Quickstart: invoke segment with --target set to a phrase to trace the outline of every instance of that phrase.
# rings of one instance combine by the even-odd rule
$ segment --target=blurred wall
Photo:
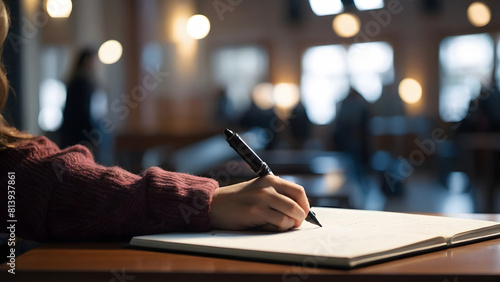
[[[434,1],[439,4],[436,8],[425,4],[433,1],[386,1],[396,13],[387,13],[388,9],[357,12],[362,22],[361,35],[348,39],[338,37],[331,28],[332,16],[319,17],[313,14],[307,1],[281,0],[209,0],[73,0],[73,10],[71,16],[65,19],[54,19],[46,16],[41,0],[23,0],[23,15],[27,20],[20,23],[27,40],[22,46],[23,70],[23,85],[22,96],[26,98],[22,108],[24,119],[22,127],[36,133],[41,132],[37,126],[37,100],[40,71],[36,66],[40,50],[45,46],[65,46],[72,56],[80,48],[87,45],[98,46],[108,39],[118,39],[124,46],[124,56],[115,64],[102,66],[99,72],[101,85],[106,91],[111,106],[114,101],[118,106],[109,110],[116,134],[128,133],[157,134],[167,133],[186,134],[191,132],[209,130],[217,126],[213,120],[215,108],[216,87],[211,80],[210,54],[219,47],[249,44],[256,44],[265,48],[270,54],[270,79],[272,83],[288,82],[299,83],[301,74],[301,55],[308,46],[327,44],[347,44],[369,41],[387,41],[394,47],[395,83],[406,77],[416,78],[422,84],[424,96],[418,103],[406,107],[411,116],[425,116],[439,122],[438,105],[439,73],[438,64],[440,40],[451,35],[486,32],[494,33],[500,30],[500,19],[494,16],[487,26],[480,28],[473,27],[466,18],[466,10],[471,1],[463,0],[448,0]],[[189,16],[196,13],[205,14],[211,21],[211,31],[206,38],[198,41],[187,37],[184,27]],[[144,85],[145,79],[152,75],[157,83],[138,96],[137,89]],[[500,10],[500,1],[489,0],[484,1],[494,13]],[[71,59],[67,59],[66,72],[71,64]],[[34,32],[28,29],[34,26]]]

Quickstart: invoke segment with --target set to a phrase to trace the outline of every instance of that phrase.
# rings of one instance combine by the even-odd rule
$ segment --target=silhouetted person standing
[[[369,117],[370,115],[368,102],[355,90],[351,87],[349,94],[342,102],[337,118],[334,134],[334,140],[336,149],[346,153],[353,159],[356,167],[356,174],[363,188],[366,185],[365,180],[367,171],[369,154],[368,125]]]
[[[305,108],[302,102],[299,102],[292,112],[292,116],[290,117],[289,122],[291,133],[292,138],[294,142],[292,144],[292,149],[302,149],[304,145],[309,139],[311,136],[311,132],[312,124],[309,119]]]
[[[67,85],[67,93],[66,104],[63,115],[64,119],[60,132],[61,134],[61,146],[62,148],[80,143],[88,139],[87,137],[92,129],[92,125],[90,108],[91,98],[96,88],[95,80],[94,76],[96,60],[96,52],[91,49],[85,49],[80,54],[70,79]],[[89,144],[89,142],[84,143]]]

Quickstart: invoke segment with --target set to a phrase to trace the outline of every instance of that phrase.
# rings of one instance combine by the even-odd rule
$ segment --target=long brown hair
[[[15,147],[19,143],[23,141],[34,137],[29,134],[21,132],[15,128],[10,126],[9,125],[1,113],[6,103],[8,95],[9,86],[5,70],[2,64],[0,62],[0,150]],[[10,23],[9,16],[7,9],[3,1],[0,0],[0,56],[2,52],[2,47],[7,35],[9,28]]]

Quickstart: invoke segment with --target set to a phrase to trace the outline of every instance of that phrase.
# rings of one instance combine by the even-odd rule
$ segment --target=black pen
[[[225,129],[224,133],[226,140],[229,144],[252,169],[256,173],[261,177],[267,175],[274,175],[270,168],[240,137],[238,134],[229,129]],[[322,226],[317,219],[313,211],[310,210],[305,220],[318,226],[323,227]]]

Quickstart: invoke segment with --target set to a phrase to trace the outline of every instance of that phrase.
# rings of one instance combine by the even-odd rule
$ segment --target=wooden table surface
[[[4,264],[0,266],[0,281],[105,281],[109,282],[140,281],[257,281],[280,281],[284,282],[317,281],[429,281],[444,282],[483,281],[500,281],[500,238],[494,239],[372,265],[350,270],[319,268],[312,265],[292,265],[239,260],[225,258],[133,249],[127,247],[127,242],[99,243],[56,243],[44,244],[16,258],[16,275],[7,273],[8,266]],[[453,216],[500,221],[500,215],[483,215],[474,214]]]

